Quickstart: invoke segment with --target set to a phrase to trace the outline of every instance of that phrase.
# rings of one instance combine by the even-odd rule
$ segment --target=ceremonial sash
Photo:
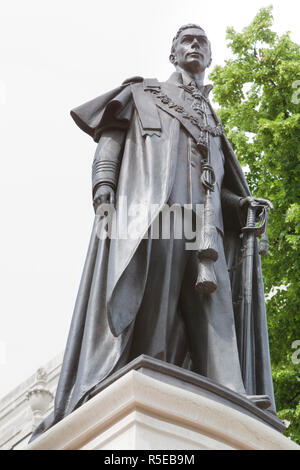
[[[132,86],[133,95],[136,106],[144,132],[148,134],[151,129],[153,134],[154,132],[162,129],[157,111],[156,106],[163,110],[178,120],[181,124],[194,139],[200,150],[208,151],[208,134],[215,136],[222,136],[224,132],[222,124],[219,122],[215,127],[205,123],[204,119],[180,96],[178,86],[168,83],[161,84],[156,79],[149,79],[140,84]]]

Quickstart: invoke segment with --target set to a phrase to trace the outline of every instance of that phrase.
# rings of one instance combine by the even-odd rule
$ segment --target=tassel
[[[215,223],[215,217],[213,203],[211,194],[214,190],[215,181],[216,181],[214,170],[210,163],[210,157],[209,153],[210,143],[209,134],[207,131],[204,135],[207,144],[206,155],[201,164],[201,175],[200,179],[206,193],[205,200],[203,223],[201,224],[200,241],[198,252],[198,275],[195,287],[198,291],[208,295],[213,293],[217,288],[217,281],[215,273],[214,264],[218,258],[217,241],[217,233]],[[207,119],[205,115],[206,125],[207,123]]]
[[[198,276],[195,287],[199,292],[208,295],[213,293],[217,288],[217,281],[214,268],[214,262],[218,259],[217,242],[217,233],[215,225],[215,220],[211,194],[207,191],[203,216],[201,225],[200,240],[200,245],[198,251]]]
[[[265,256],[267,254],[269,245],[268,241],[268,237],[267,234],[264,234],[261,238],[259,246],[259,253],[261,256]]]
[[[211,194],[209,192],[206,197],[204,212],[204,225],[199,249],[198,251],[199,259],[209,259],[217,262],[218,257],[217,244],[217,231],[215,226],[215,222],[214,211]]]
[[[198,277],[196,283],[196,289],[204,294],[208,295],[214,293],[217,288],[217,281],[214,268],[214,261],[207,259],[201,259],[198,263]]]

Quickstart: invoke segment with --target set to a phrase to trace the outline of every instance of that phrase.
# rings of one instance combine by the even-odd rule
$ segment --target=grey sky
[[[214,66],[230,55],[225,42],[225,28],[231,25],[240,30],[250,22],[260,7],[269,5],[271,1],[255,0],[248,2],[237,0],[206,2],[195,0],[110,1],[82,0],[0,0],[0,81],[1,229],[1,235],[0,397],[5,394],[64,348],[88,243],[93,219],[90,175],[95,143],[76,127],[69,115],[70,109],[117,86],[127,77],[138,75],[166,80],[173,70],[168,60],[171,41],[177,30],[183,23],[194,22],[203,25],[212,43]],[[295,0],[273,0],[276,31],[282,33],[290,29],[294,41],[300,42],[299,17],[299,2]]]

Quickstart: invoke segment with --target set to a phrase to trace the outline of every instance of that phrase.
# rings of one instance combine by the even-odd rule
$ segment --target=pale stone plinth
[[[140,357],[140,363],[133,363],[104,384],[101,391],[70,415],[45,433],[28,446],[28,450],[65,450],[69,449],[102,450],[202,450],[207,449],[284,450],[299,450],[300,447],[282,435],[278,430],[281,424],[277,418],[269,413],[258,409],[246,399],[204,378],[199,379],[197,375],[158,361],[147,361],[147,357]]]

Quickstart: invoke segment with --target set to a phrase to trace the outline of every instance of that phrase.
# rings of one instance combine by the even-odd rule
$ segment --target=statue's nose
[[[195,48],[195,47],[199,48],[199,43],[197,39],[195,37],[192,43],[191,47]]]

